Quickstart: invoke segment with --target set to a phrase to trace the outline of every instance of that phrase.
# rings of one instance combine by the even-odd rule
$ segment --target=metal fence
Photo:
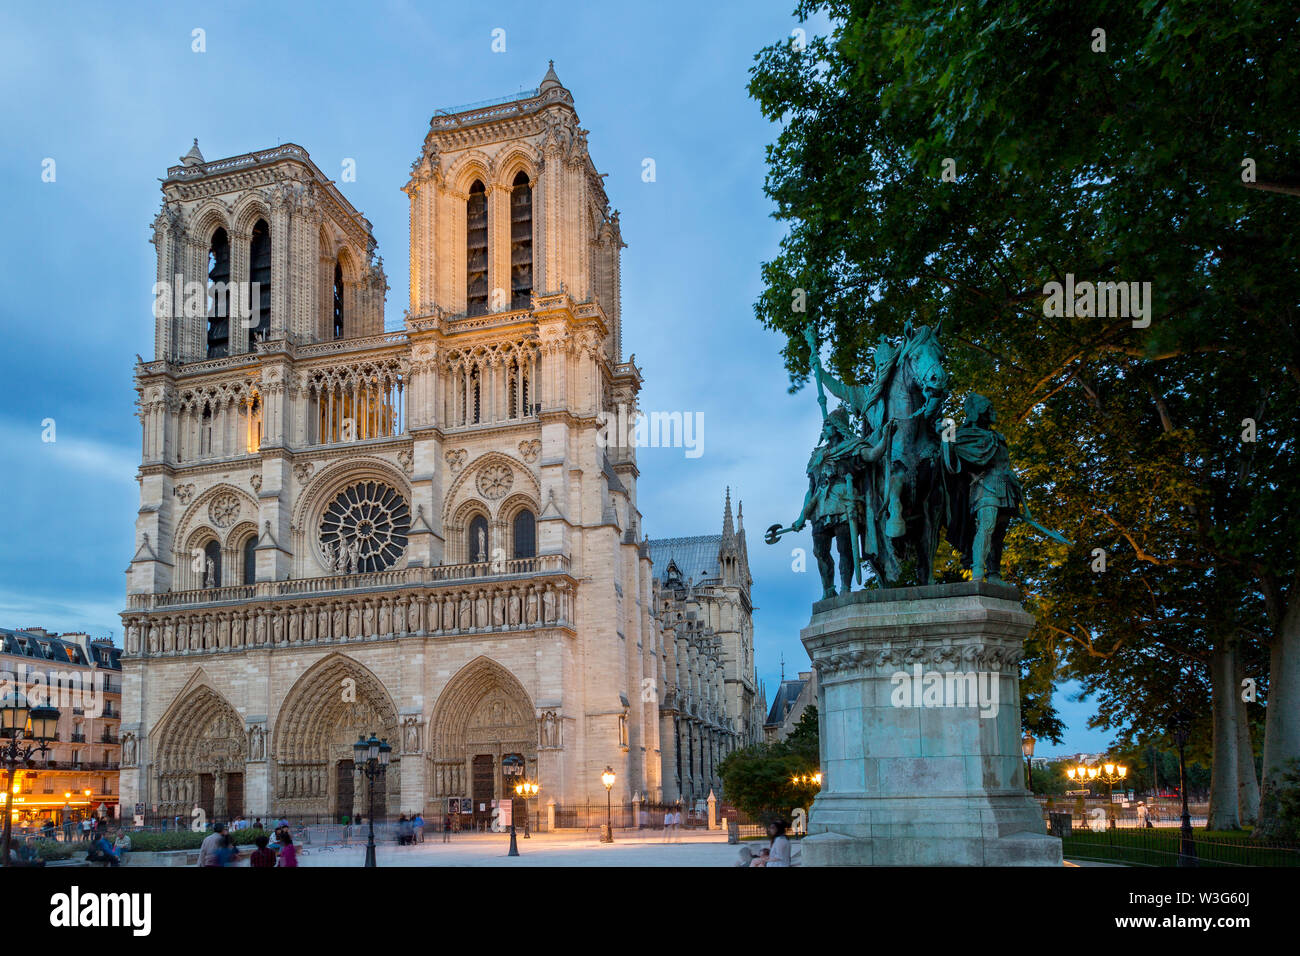
[[[1179,866],[1181,840],[1179,828],[1152,828],[1074,830],[1063,838],[1063,852],[1067,858],[1136,866]],[[1208,837],[1202,832],[1193,834],[1192,847],[1197,866],[1229,867],[1238,866],[1300,866],[1300,845],[1258,840],[1249,835],[1235,836],[1216,834]]]

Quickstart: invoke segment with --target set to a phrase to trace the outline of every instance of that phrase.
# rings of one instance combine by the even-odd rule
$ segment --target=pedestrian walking
[[[91,822],[90,818],[84,818],[81,822],[81,837],[83,842],[89,842],[91,838]]]
[[[250,859],[250,867],[257,868],[266,868],[275,867],[277,859],[275,852],[269,848],[269,838],[263,833],[255,838],[256,849],[252,853]]]
[[[450,840],[450,836],[452,824],[451,813],[444,814],[443,825],[443,842],[447,844]]]
[[[296,849],[291,835],[286,828],[283,832],[283,838],[281,843],[277,865],[281,867],[298,867]]]
[[[670,842],[673,819],[673,814],[671,809],[665,811],[663,819],[664,833],[664,843]]]
[[[221,822],[214,825],[213,832],[202,841],[200,848],[198,866],[203,867],[218,867],[223,865],[221,852],[225,846],[227,827],[225,823]]]
[[[413,830],[416,843],[424,843],[424,830],[425,822],[421,812],[417,812],[413,820]]]

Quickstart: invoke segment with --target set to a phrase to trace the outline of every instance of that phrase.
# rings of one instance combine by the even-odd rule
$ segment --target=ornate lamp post
[[[1197,867],[1197,858],[1189,812],[1186,779],[1185,746],[1190,735],[1192,714],[1184,709],[1177,711],[1170,722],[1170,730],[1174,737],[1178,747],[1181,808],[1180,846],[1177,865],[1181,867]]]
[[[377,866],[374,833],[374,787],[376,779],[385,775],[391,756],[391,747],[385,739],[381,741],[372,733],[369,738],[360,737],[354,745],[354,770],[364,774],[368,782],[369,832],[364,867],[373,867]]]
[[[1032,779],[1032,758],[1034,753],[1036,742],[1035,738],[1026,732],[1022,739],[1022,750],[1026,763],[1026,780],[1027,788],[1032,795],[1034,793]]]
[[[611,767],[607,766],[600,777],[607,792],[607,822],[605,831],[600,842],[613,843],[612,826],[612,818],[611,791],[616,779],[615,773]]]
[[[525,826],[524,839],[529,838],[529,826],[528,805],[527,801],[537,795],[540,789],[540,785],[534,781],[524,780],[516,785],[515,790],[516,794],[524,801],[525,815]],[[512,828],[514,818],[512,812]]]
[[[3,837],[3,866],[10,865],[10,853],[12,822],[13,792],[16,788],[16,773],[19,766],[31,766],[33,753],[47,754],[48,744],[56,735],[59,712],[57,708],[46,706],[30,707],[26,695],[11,690],[0,702],[0,736],[8,740],[0,749],[0,758],[8,771],[8,784],[6,791]],[[25,739],[32,742],[25,744],[20,743]]]

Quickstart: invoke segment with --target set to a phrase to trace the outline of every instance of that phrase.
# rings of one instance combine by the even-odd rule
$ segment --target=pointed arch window
[[[225,357],[228,353],[229,335],[229,300],[228,285],[230,278],[230,247],[228,235],[224,228],[218,228],[213,235],[208,254],[208,307],[207,358]]]
[[[256,534],[249,534],[243,545],[243,566],[242,583],[246,585],[252,585],[256,583],[256,554],[257,538]]]
[[[474,315],[486,313],[488,302],[488,216],[486,191],[482,181],[476,180],[470,188],[466,209],[467,314]]]
[[[253,351],[255,342],[267,340],[270,330],[271,290],[271,246],[269,225],[260,218],[254,226],[250,243],[249,274],[250,285],[248,306],[251,311],[249,321],[257,320],[249,330],[248,351]]]
[[[344,337],[344,290],[341,263],[336,260],[333,276],[333,299],[334,339],[340,339]]]
[[[533,284],[533,233],[532,190],[527,174],[521,170],[515,177],[511,192],[511,265],[512,309],[526,309],[530,307]]]
[[[536,556],[536,520],[534,515],[530,510],[524,509],[517,514],[513,521],[513,558],[518,559],[532,558]]]

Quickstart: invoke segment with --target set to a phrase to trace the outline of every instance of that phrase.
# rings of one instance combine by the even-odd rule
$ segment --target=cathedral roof
[[[650,556],[656,570],[656,576],[661,578],[670,561],[676,564],[685,579],[694,584],[702,578],[720,578],[719,552],[722,542],[722,535],[699,535],[695,536],[655,539],[648,540]]]
[[[803,679],[785,679],[780,684],[771,705],[765,724],[769,726],[779,725],[784,721],[786,716],[794,706],[807,681]]]

